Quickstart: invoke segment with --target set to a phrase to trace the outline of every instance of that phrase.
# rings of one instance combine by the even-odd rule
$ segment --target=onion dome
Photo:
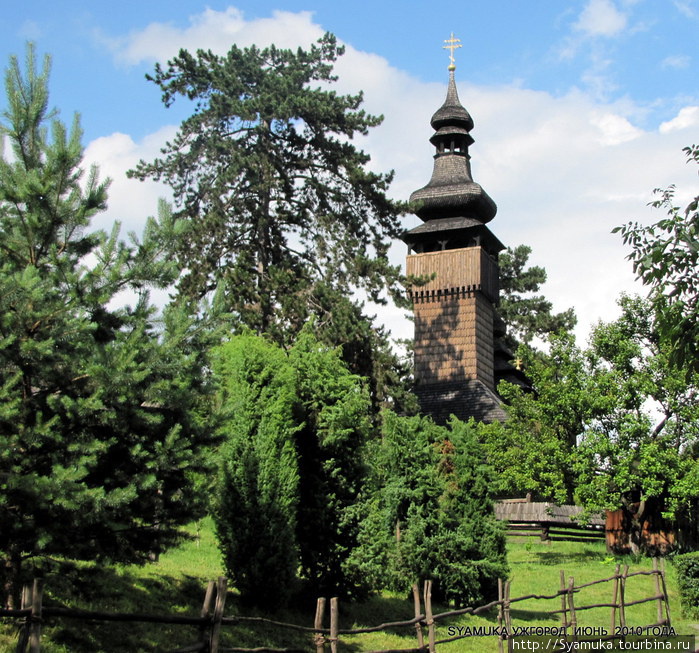
[[[497,211],[496,205],[480,185],[474,182],[472,178],[468,148],[474,141],[470,134],[474,126],[473,120],[468,112],[460,103],[454,77],[454,65],[449,67],[450,76],[447,94],[444,104],[436,111],[431,120],[431,125],[436,131],[429,140],[436,148],[432,178],[428,184],[411,195],[410,200],[416,214],[425,222],[442,219],[465,218],[484,224],[492,220]]]

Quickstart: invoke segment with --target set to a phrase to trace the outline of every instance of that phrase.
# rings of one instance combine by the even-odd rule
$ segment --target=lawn
[[[55,562],[47,569],[45,605],[59,605],[94,610],[164,614],[173,613],[197,616],[200,610],[207,581],[223,574],[210,522],[205,521],[191,527],[192,539],[149,565],[104,568],[85,563]],[[560,588],[560,570],[577,585],[612,576],[617,563],[628,564],[630,572],[652,569],[649,559],[615,558],[607,554],[603,543],[585,544],[562,542],[541,542],[534,538],[510,538],[508,542],[512,598],[530,594],[553,594]],[[100,653],[162,651],[192,643],[197,635],[194,627],[112,623],[106,624],[55,620],[47,624],[42,639],[42,650],[46,653]],[[405,597],[384,594],[361,604],[340,604],[340,628],[372,626],[385,622],[412,619],[414,604]],[[273,647],[295,647],[315,652],[310,636],[263,625],[239,624],[225,629],[224,645],[251,648],[265,645]],[[343,638],[339,650],[347,653],[416,647],[415,628]],[[513,626],[557,626],[561,618],[548,612],[562,607],[559,598],[552,600],[530,600],[514,604],[511,613]],[[699,634],[699,625],[683,618],[680,611],[674,567],[667,563],[667,577],[673,627],[680,634]],[[464,616],[437,624],[437,640],[449,637],[456,627],[497,626],[497,614],[493,611],[483,616]],[[494,652],[498,650],[496,636],[472,638],[440,646],[440,653]],[[296,602],[293,607],[272,615],[275,620],[309,626],[313,624],[315,601],[310,598]],[[612,583],[605,583],[586,588],[574,596],[576,605],[612,602]],[[653,624],[657,618],[655,602],[627,608],[626,620],[628,627]],[[627,580],[626,600],[631,601],[653,595],[656,590],[651,576],[638,576]],[[609,607],[577,612],[578,625],[610,629]],[[235,592],[230,592],[225,615],[271,616],[243,609],[239,604]],[[11,624],[6,622],[0,631],[0,651],[12,651],[16,639]],[[447,606],[434,605],[434,613],[446,611]]]

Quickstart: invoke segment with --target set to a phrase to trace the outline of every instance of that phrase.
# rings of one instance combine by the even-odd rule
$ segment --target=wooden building
[[[470,133],[474,126],[473,119],[459,101],[454,75],[455,68],[452,56],[446,100],[431,118],[431,126],[435,131],[430,140],[435,149],[433,174],[428,184],[410,195],[411,206],[423,224],[407,232],[402,239],[408,244],[407,273],[423,279],[409,290],[414,312],[415,331],[414,348],[416,390],[423,413],[431,415],[439,423],[444,423],[452,413],[461,419],[473,417],[481,421],[491,422],[505,417],[496,389],[500,378],[524,382],[524,378],[509,362],[513,355],[502,346],[503,325],[496,312],[499,292],[498,253],[505,247],[486,225],[496,216],[496,204],[472,177],[469,148],[475,142]]]

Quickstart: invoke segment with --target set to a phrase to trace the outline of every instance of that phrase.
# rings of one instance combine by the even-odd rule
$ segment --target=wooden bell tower
[[[453,34],[446,47],[450,50],[449,81],[446,100],[430,120],[435,131],[430,141],[435,147],[433,175],[428,184],[411,195],[410,200],[414,212],[424,223],[404,234],[403,240],[408,244],[407,274],[429,279],[426,283],[410,288],[415,324],[414,354],[416,389],[423,413],[432,415],[436,422],[444,423],[452,413],[461,419],[472,417],[482,421],[503,420],[504,414],[496,390],[496,334],[499,320],[495,311],[499,290],[498,254],[504,247],[486,225],[496,215],[497,207],[481,186],[472,180],[469,147],[475,142],[470,134],[474,126],[473,120],[459,100],[454,77],[454,48],[460,47]]]

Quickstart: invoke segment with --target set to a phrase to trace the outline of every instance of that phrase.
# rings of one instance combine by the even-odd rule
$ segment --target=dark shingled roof
[[[497,394],[489,389],[480,381],[476,379],[460,381],[452,381],[421,386],[416,386],[415,393],[418,397],[422,413],[430,415],[437,424],[446,424],[452,414],[464,421],[472,417],[477,421],[489,423],[506,420],[506,413],[502,406],[502,401]]]
[[[548,502],[503,501],[495,504],[495,514],[498,519],[510,522],[520,522],[527,523],[536,522],[544,524],[576,525],[578,522],[574,519],[583,513],[582,507],[571,505],[558,505]],[[605,528],[605,518],[601,515],[588,518],[587,522],[590,526],[600,529]]]
[[[473,120],[464,107],[460,104],[452,69],[445,104],[432,116],[431,125],[436,131],[430,140],[437,149],[432,177],[428,184],[411,195],[410,201],[414,206],[414,212],[424,221],[462,216],[470,216],[483,223],[489,222],[496,215],[497,206],[480,185],[474,182],[471,175],[468,147],[474,142],[469,132],[473,127]]]
[[[474,128],[474,124],[473,120],[468,112],[461,104],[459,99],[454,77],[454,71],[450,69],[450,79],[446,98],[444,104],[436,111],[431,120],[431,125],[433,129],[437,130],[446,125],[455,125],[463,127],[467,132]]]
[[[469,239],[478,238],[481,245],[489,252],[496,253],[506,248],[500,241],[488,228],[475,218],[460,216],[456,217],[430,220],[402,234],[402,240],[410,246],[419,242],[427,243],[443,237],[455,238],[456,243],[459,235],[468,235]],[[462,246],[469,246],[468,241],[464,240]]]

